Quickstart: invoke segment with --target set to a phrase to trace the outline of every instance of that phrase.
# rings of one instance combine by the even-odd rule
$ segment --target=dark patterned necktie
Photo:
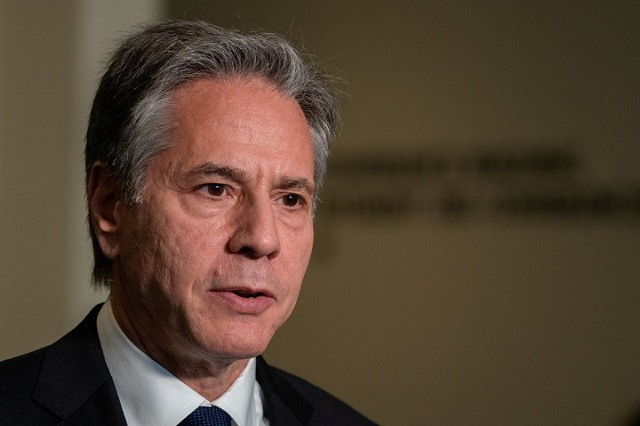
[[[200,406],[182,421],[178,426],[231,426],[231,418],[226,412],[218,407],[212,406]]]

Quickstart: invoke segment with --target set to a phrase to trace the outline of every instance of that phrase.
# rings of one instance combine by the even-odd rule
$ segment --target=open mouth
[[[260,292],[252,292],[244,290],[236,290],[231,293],[233,293],[238,296],[244,298],[256,298],[262,296],[264,296],[264,293]]]

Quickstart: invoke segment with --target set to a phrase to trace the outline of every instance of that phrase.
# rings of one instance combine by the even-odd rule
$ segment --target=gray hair
[[[276,87],[279,91],[297,101],[306,118],[312,139],[314,156],[314,177],[316,188],[321,186],[326,170],[326,164],[331,142],[335,135],[338,124],[337,102],[328,77],[307,61],[283,38],[274,34],[245,34],[197,21],[171,21],[147,27],[127,38],[113,56],[101,81],[92,105],[86,138],[85,157],[86,177],[88,181],[94,163],[100,160],[121,192],[125,203],[130,205],[141,201],[144,188],[147,165],[154,156],[171,145],[172,120],[171,115],[172,93],[181,84],[203,78],[223,79],[236,76],[261,77]],[[109,286],[112,266],[98,244],[91,220],[89,220],[94,256],[93,280],[96,285]]]

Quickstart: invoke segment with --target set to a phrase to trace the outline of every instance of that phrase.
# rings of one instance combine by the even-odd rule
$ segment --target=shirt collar
[[[241,374],[227,391],[215,401],[208,401],[144,353],[128,339],[119,326],[113,314],[110,302],[108,299],[98,314],[97,323],[98,334],[105,360],[114,382],[127,423],[131,425],[174,425],[180,422],[200,405],[215,405],[225,410],[231,417],[234,423],[240,426],[256,424],[262,420],[255,417],[262,414],[262,401],[258,401],[260,393],[255,377],[255,358],[251,359]]]

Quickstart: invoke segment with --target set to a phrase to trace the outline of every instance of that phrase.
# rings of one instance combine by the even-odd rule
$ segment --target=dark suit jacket
[[[46,425],[63,423],[69,425],[126,425],[125,420],[114,384],[104,359],[97,334],[96,321],[99,305],[72,331],[50,346],[0,363],[0,425]],[[266,364],[262,357],[257,357],[256,374],[264,393],[264,412],[272,425],[363,425],[372,423],[342,402],[325,392],[303,380]]]

